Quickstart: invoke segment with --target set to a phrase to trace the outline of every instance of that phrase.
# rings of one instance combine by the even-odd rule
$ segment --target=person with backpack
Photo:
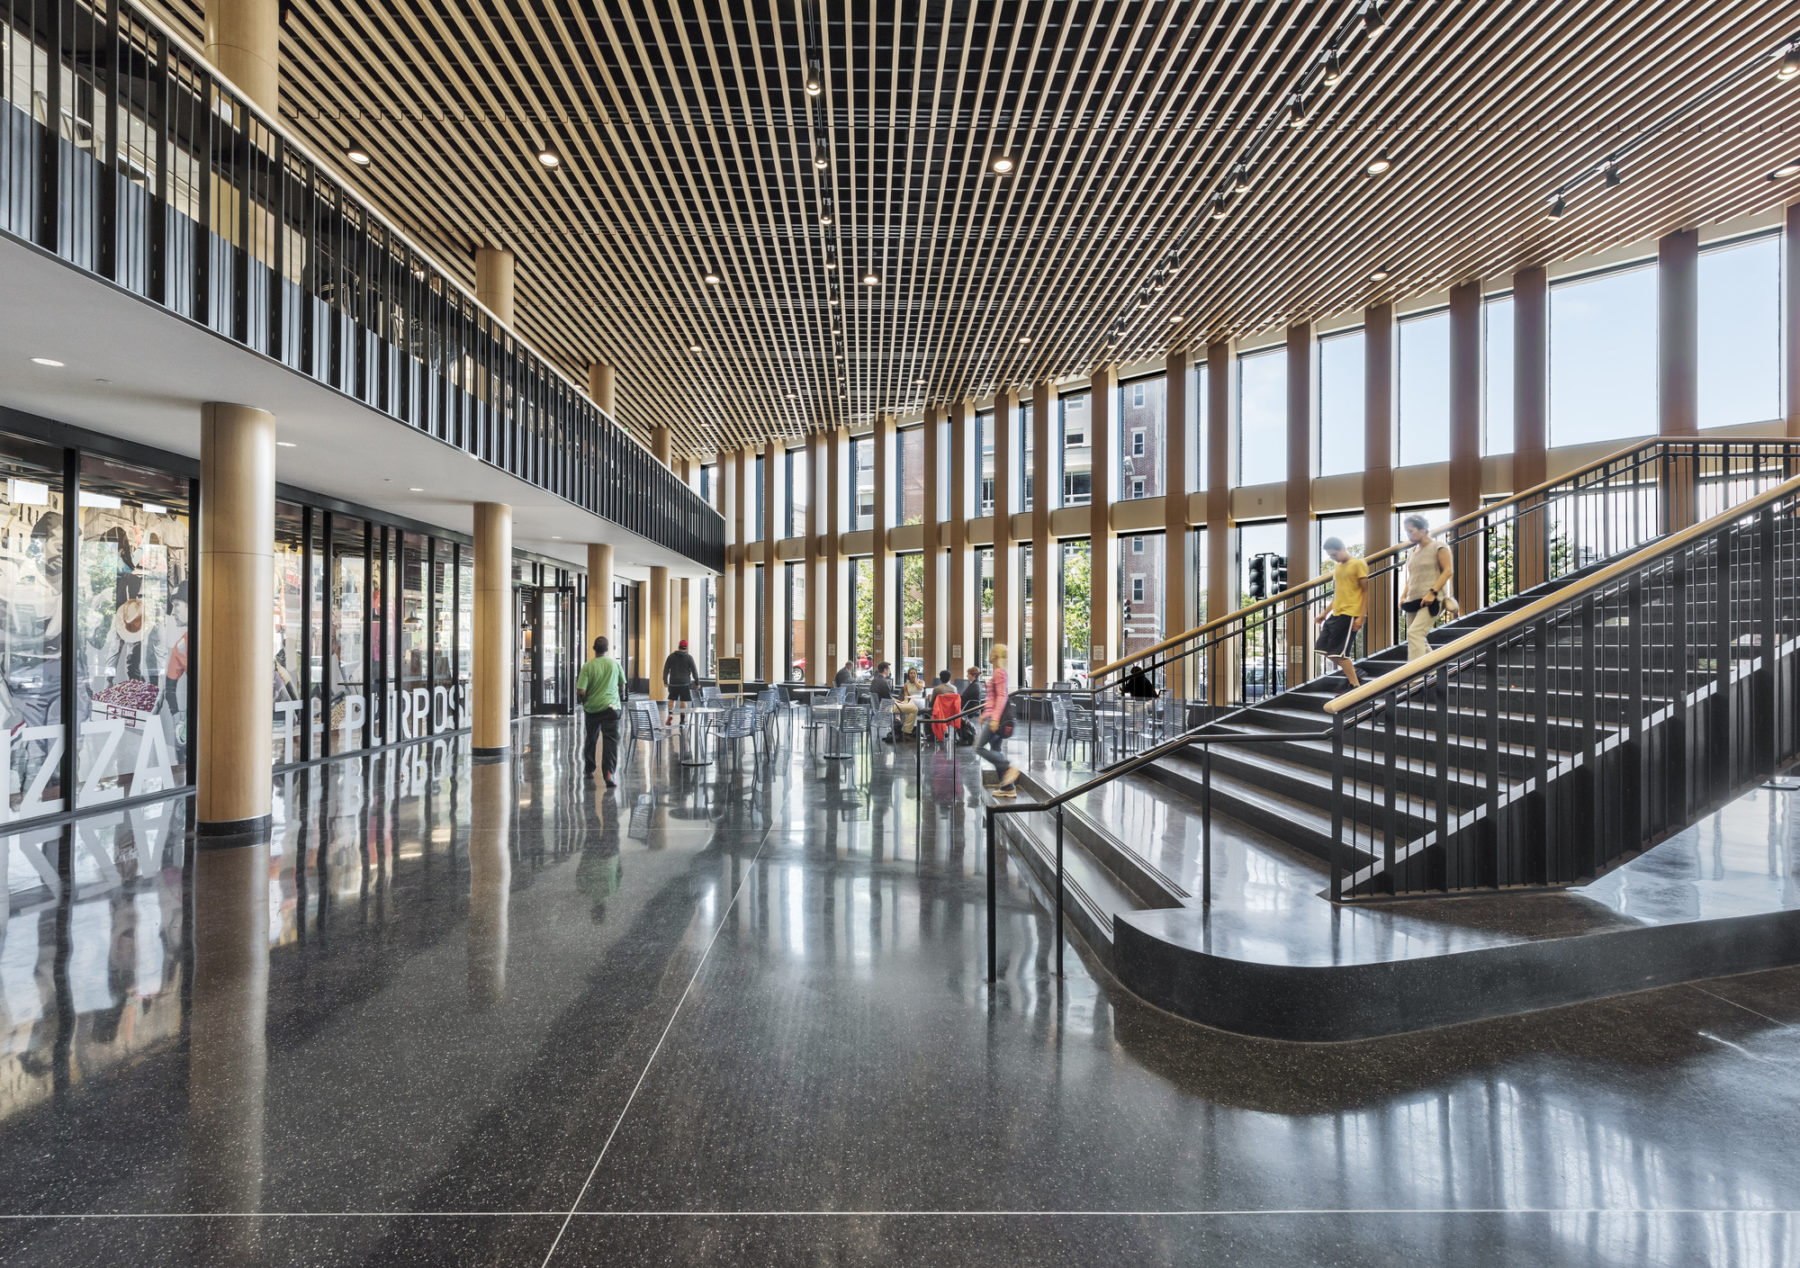
[[[682,638],[677,649],[669,654],[663,667],[662,675],[672,712],[676,703],[689,704],[694,698],[699,677],[697,664],[689,650],[688,640]]]
[[[608,639],[603,636],[595,638],[593,645],[594,656],[583,665],[576,682],[577,695],[584,709],[584,740],[582,752],[585,778],[592,779],[595,772],[595,747],[597,738],[604,736],[603,758],[600,764],[606,787],[616,788],[615,774],[618,752],[618,723],[621,715],[623,670],[618,661],[607,656],[609,645]]]
[[[1006,667],[1008,651],[1005,645],[996,643],[990,653],[990,670],[975,745],[976,754],[1002,774],[999,783],[992,791],[995,798],[1012,798],[1017,796],[1016,785],[1023,772],[1010,764],[999,744],[1010,735],[1013,727],[1013,716],[1009,701]]]

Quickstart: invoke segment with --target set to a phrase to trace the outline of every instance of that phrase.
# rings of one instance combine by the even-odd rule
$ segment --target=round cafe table
[[[704,755],[704,750],[696,743],[699,733],[704,731],[699,720],[704,716],[722,716],[728,711],[722,707],[708,706],[697,706],[686,709],[687,721],[685,731],[688,737],[687,755],[682,758],[681,764],[690,767],[700,767],[712,764],[711,759]],[[696,752],[700,752],[700,756],[695,756]]]
[[[852,752],[835,751],[843,748],[843,739],[841,726],[833,726],[831,721],[820,724],[834,732],[837,741],[831,746],[834,751],[827,751],[822,756],[827,761],[848,760],[856,755]],[[841,704],[824,704],[813,706],[813,712],[823,712],[840,720],[845,706]]]

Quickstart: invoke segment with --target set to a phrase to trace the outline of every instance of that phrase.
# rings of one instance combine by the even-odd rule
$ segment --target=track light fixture
[[[1237,194],[1247,193],[1250,188],[1248,166],[1243,163],[1239,163],[1234,166],[1230,192]]]
[[[1336,48],[1329,50],[1322,78],[1324,83],[1333,85],[1339,82],[1343,75],[1341,59]]]
[[[1775,75],[1778,80],[1787,81],[1800,77],[1800,40],[1788,45],[1776,68]]]
[[[1216,194],[1212,199],[1208,217],[1215,221],[1224,219],[1227,214],[1227,201],[1224,195]]]
[[[824,138],[820,137],[815,141],[813,163],[816,170],[825,171],[830,165],[830,160],[828,147]]]
[[[1286,113],[1286,125],[1293,129],[1305,128],[1306,120],[1303,101],[1300,94],[1296,92],[1290,100]]]
[[[805,92],[810,97],[817,97],[821,95],[823,90],[822,69],[818,59],[809,60],[807,75],[805,82]]]
[[[1608,190],[1617,188],[1621,183],[1621,175],[1618,163],[1610,159],[1602,162],[1600,166],[1604,187]]]
[[[1385,29],[1387,25],[1387,17],[1383,9],[1382,0],[1369,0],[1363,12],[1363,25],[1366,32],[1373,34]]]
[[[1566,212],[1566,201],[1562,194],[1558,193],[1554,198],[1544,218],[1548,220],[1560,220]]]

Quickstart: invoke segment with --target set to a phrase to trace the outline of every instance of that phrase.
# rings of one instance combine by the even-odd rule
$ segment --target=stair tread
[[[1282,773],[1316,787],[1321,797],[1329,801],[1332,789],[1330,775],[1312,767],[1267,753],[1260,748],[1236,748],[1229,750],[1229,757],[1244,765]],[[1318,817],[1325,835],[1329,838],[1332,815],[1328,809],[1284,793],[1262,787],[1248,778],[1220,768],[1215,758],[1213,784],[1215,795],[1221,790],[1221,779],[1229,779],[1248,788],[1259,796],[1279,797],[1306,807]],[[1435,821],[1437,803],[1418,798],[1396,789],[1395,802],[1396,812],[1425,821]],[[1200,759],[1191,752],[1177,755],[1181,764],[1198,767]],[[1353,789],[1374,790],[1374,785],[1359,780],[1346,782],[1346,792]]]

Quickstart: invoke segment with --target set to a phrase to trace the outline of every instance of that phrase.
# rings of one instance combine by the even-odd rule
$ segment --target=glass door
[[[536,642],[538,614],[538,592],[534,586],[515,585],[515,627],[517,641],[515,651],[515,684],[513,711],[515,717],[530,715],[534,711],[536,696]]]
[[[572,640],[575,635],[575,593],[573,587],[544,587],[536,591],[539,618],[537,634],[537,694],[533,711],[540,714],[567,714],[572,708],[573,680],[576,669]]]

